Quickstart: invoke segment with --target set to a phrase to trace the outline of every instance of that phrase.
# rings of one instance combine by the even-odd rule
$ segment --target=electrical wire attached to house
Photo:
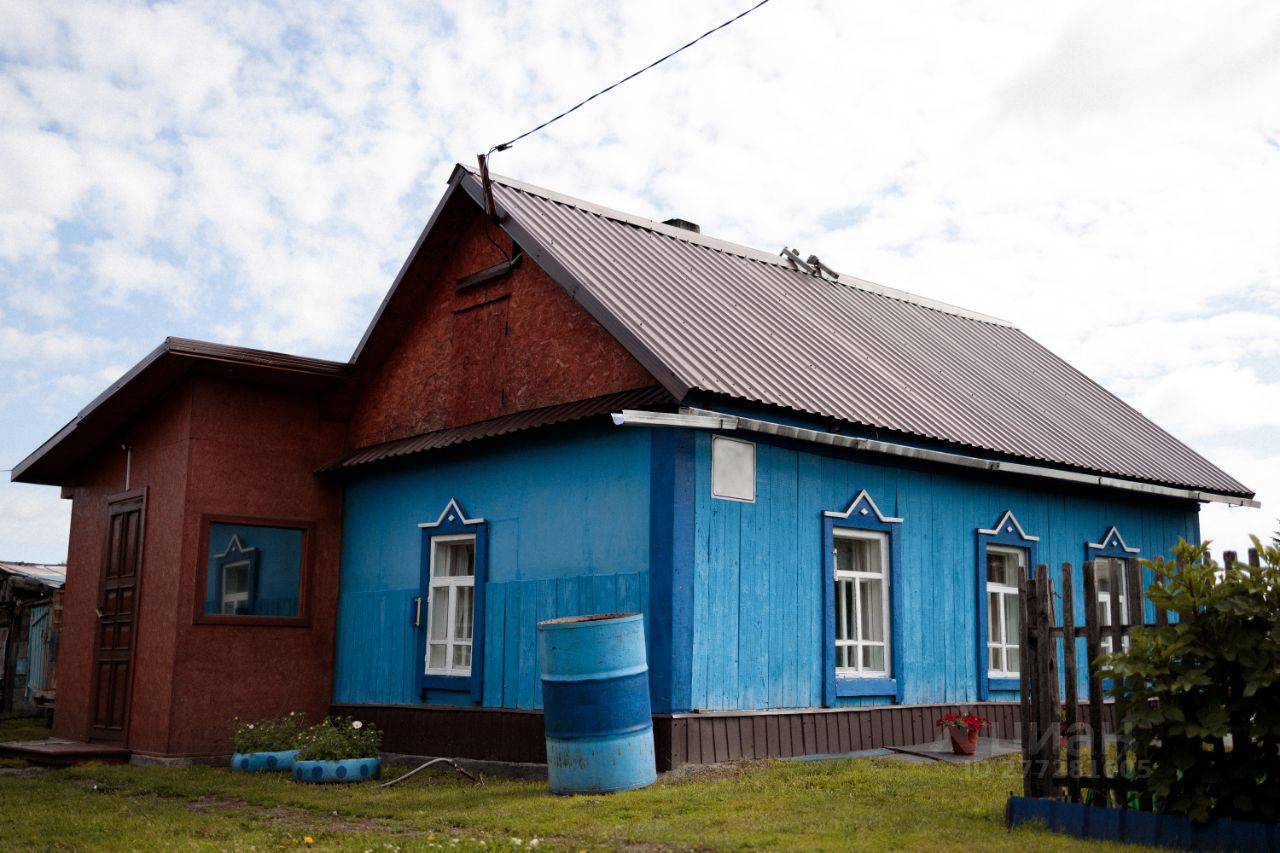
[[[677,55],[718,31],[725,28],[770,2],[770,0],[760,0],[756,4],[711,29],[689,42],[590,96],[552,118],[513,138],[490,149],[487,156],[491,156],[493,152],[507,150],[517,142],[543,129],[565,117],[592,101]]]
[[[491,147],[486,154],[478,156],[479,170],[484,200],[485,215],[485,235],[491,244],[511,262],[514,258],[514,248],[508,252],[490,235],[489,222],[498,222],[488,165],[493,154],[510,148],[516,143],[542,130],[579,109],[599,97],[683,52],[713,34],[727,27],[767,4],[771,0],[759,0],[754,5],[707,31],[685,44],[588,97],[551,118],[507,141]]]

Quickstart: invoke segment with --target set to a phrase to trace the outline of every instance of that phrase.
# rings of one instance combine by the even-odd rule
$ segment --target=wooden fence
[[[1125,685],[1104,683],[1095,664],[1108,637],[1111,649],[1123,648],[1132,627],[1168,625],[1168,613],[1144,600],[1141,565],[1134,559],[1083,563],[1084,626],[1076,625],[1074,573],[1071,563],[1062,564],[1060,586],[1056,590],[1047,565],[1038,566],[1034,576],[1024,574],[1020,584],[1020,675],[1024,795],[1030,797],[1050,798],[1101,805],[1125,805],[1150,811],[1151,803],[1146,789],[1143,756],[1121,737],[1114,738],[1115,760],[1108,763],[1106,749],[1112,739],[1104,733],[1104,693],[1122,691]],[[1099,609],[1099,581],[1104,582],[1109,596],[1108,625],[1102,624]],[[1087,672],[1087,694],[1078,695],[1080,671]],[[1236,563],[1236,553],[1224,552],[1223,565]],[[1250,548],[1249,564],[1258,565],[1258,554]],[[1084,661],[1079,660],[1077,645],[1084,639]],[[1112,733],[1122,732],[1122,720],[1116,719]],[[1087,767],[1082,760],[1082,746],[1088,747]],[[1128,590],[1123,606],[1118,590]],[[1149,609],[1155,621],[1144,618]]]

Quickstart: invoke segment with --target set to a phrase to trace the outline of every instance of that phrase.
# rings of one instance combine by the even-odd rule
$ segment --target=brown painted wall
[[[91,465],[75,476],[63,630],[59,654],[59,692],[56,700],[53,735],[83,740],[89,736],[96,611],[104,555],[108,497],[125,491],[126,455],[120,444],[132,446],[129,489],[147,488],[142,568],[137,589],[138,602],[134,628],[133,686],[126,744],[144,751],[163,751],[170,708],[175,633],[178,623],[177,576],[183,533],[183,507],[186,496],[190,393],[180,388],[152,411],[143,415],[133,428],[104,446]]]
[[[95,611],[102,567],[108,496],[124,491],[125,443],[133,446],[130,487],[147,487],[143,556],[134,649],[131,705],[126,746],[138,752],[171,755],[211,754],[229,751],[229,720],[234,716],[253,718],[304,709],[317,718],[325,714],[331,691],[332,647],[337,596],[341,501],[340,487],[311,473],[342,450],[344,424],[320,420],[318,395],[197,377],[184,383],[119,439],[108,443],[89,467],[75,477],[65,610],[54,734],[83,740],[89,736]],[[314,524],[306,567],[308,624],[299,627],[198,624],[203,518],[208,514],[305,521]]]
[[[229,719],[276,716],[301,709],[314,721],[324,716],[330,699],[340,552],[341,485],[315,476],[312,471],[341,452],[345,424],[321,420],[317,395],[264,389],[211,379],[193,382],[189,480],[178,599],[179,623],[173,685],[175,696],[200,698],[174,704],[166,753],[176,755],[229,752]],[[202,547],[203,517],[207,514],[308,522],[313,525],[305,568],[307,625],[265,626],[195,623],[204,603],[200,571],[208,559]]]
[[[527,257],[509,276],[456,293],[456,280],[506,259],[488,240],[478,213],[449,258],[435,267],[420,261],[407,275],[434,277],[405,334],[364,390],[354,410],[347,446],[358,447],[523,411],[654,384],[652,376],[558,285]],[[489,231],[505,247],[511,243],[496,227]]]

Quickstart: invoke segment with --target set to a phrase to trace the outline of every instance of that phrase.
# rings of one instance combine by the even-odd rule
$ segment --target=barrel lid
[[[580,624],[611,620],[616,621],[627,621],[641,618],[642,614],[638,613],[611,613],[605,614],[584,615],[564,617],[537,622],[539,628],[561,628],[574,627]]]

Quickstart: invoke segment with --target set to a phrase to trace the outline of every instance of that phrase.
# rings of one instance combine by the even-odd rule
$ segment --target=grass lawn
[[[605,796],[552,797],[544,784],[487,778],[482,788],[450,773],[423,773],[389,790],[372,783],[338,786],[298,785],[276,774],[233,774],[228,769],[199,766],[138,768],[97,764],[37,773],[0,768],[0,848],[70,850],[273,850],[306,848],[363,851],[450,849],[455,851],[744,850],[1093,850],[1102,847],[1035,830],[1006,831],[1002,823],[1005,797],[1021,786],[1015,757],[962,767],[875,759],[810,762],[753,762],[665,779],[648,789]],[[29,726],[18,735],[12,722],[0,724],[0,741],[32,737]]]

